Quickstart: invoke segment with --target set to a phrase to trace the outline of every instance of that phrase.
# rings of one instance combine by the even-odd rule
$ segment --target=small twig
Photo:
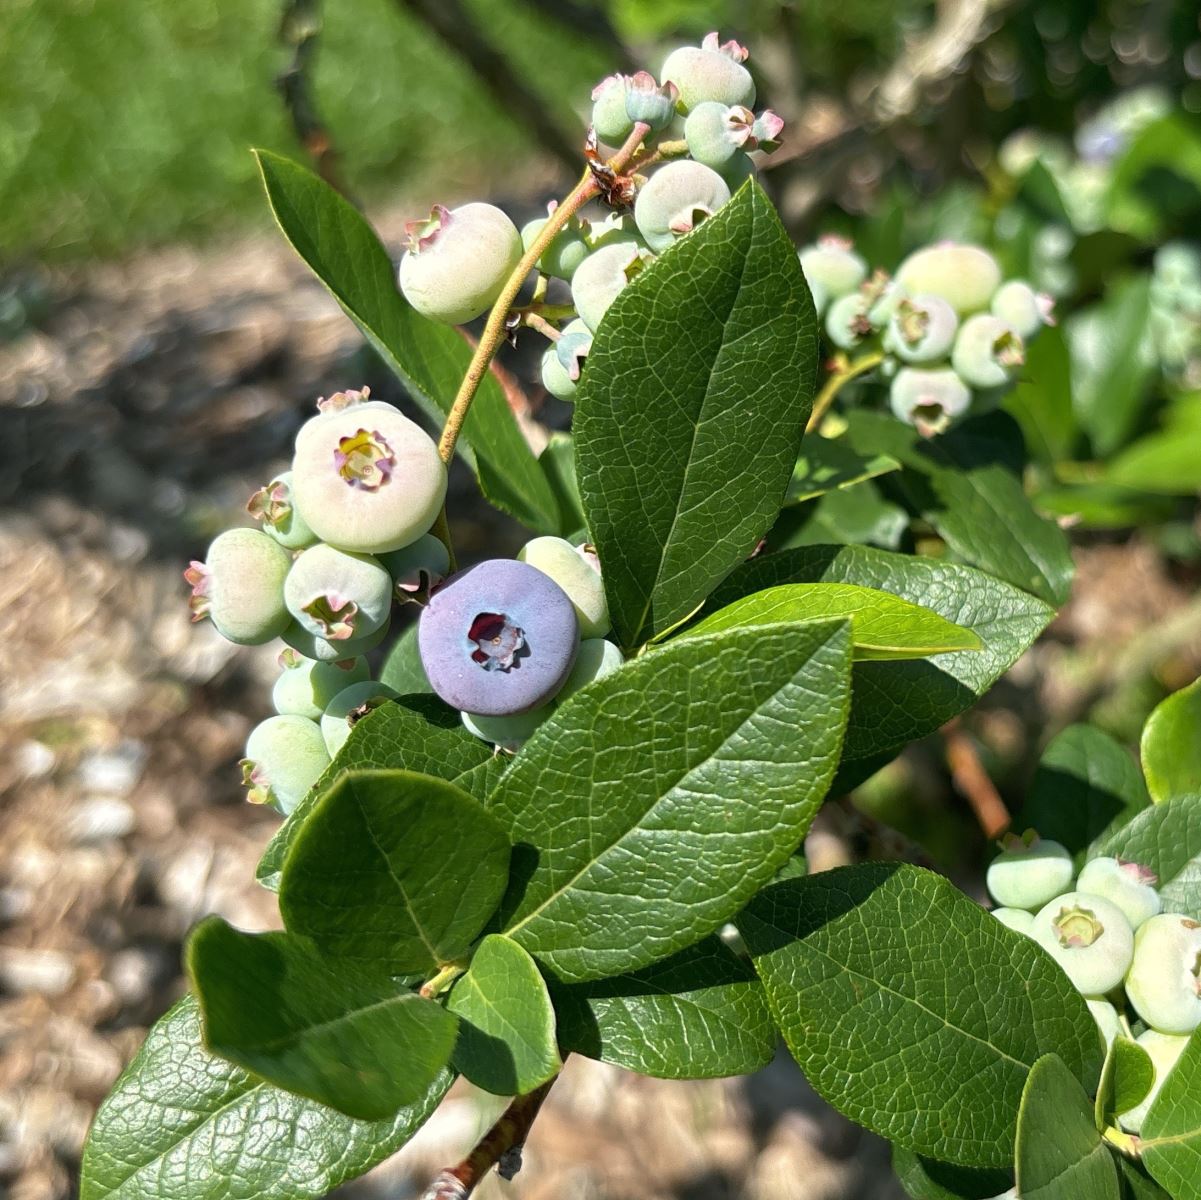
[[[509,1179],[520,1165],[520,1155],[513,1153],[525,1143],[531,1127],[557,1076],[532,1092],[515,1098],[504,1113],[464,1160],[455,1166],[441,1170],[423,1194],[422,1200],[466,1200],[492,1167],[503,1163]]]
[[[553,342],[559,340],[562,335],[559,329],[547,319],[536,312],[527,311],[513,314],[514,328],[523,326],[536,330],[549,340]]]
[[[819,427],[839,391],[846,383],[876,367],[883,361],[884,355],[879,352],[873,352],[853,361],[846,361],[831,374],[815,399],[812,411],[806,426],[806,432],[813,432]]]
[[[944,741],[948,765],[956,788],[968,801],[982,831],[989,840],[995,839],[1009,827],[1011,817],[999,793],[986,772],[974,744],[962,727],[960,718],[955,717],[940,729]]]

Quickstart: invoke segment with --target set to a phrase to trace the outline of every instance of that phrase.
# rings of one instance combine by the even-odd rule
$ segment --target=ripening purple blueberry
[[[498,559],[486,561],[453,575],[435,590],[418,623],[418,650],[431,687],[447,703],[460,710],[484,716],[506,716],[529,711],[554,698],[572,669],[579,645],[579,626],[574,606],[564,590],[540,570],[517,560]]]

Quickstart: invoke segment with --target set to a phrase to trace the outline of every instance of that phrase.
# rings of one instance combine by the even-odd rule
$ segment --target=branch
[[[962,727],[959,717],[946,723],[940,731],[944,740],[948,765],[956,788],[968,801],[985,836],[991,840],[996,838],[1010,825],[1011,817],[999,793],[984,768],[974,744]]]
[[[520,1167],[520,1153],[534,1120],[555,1081],[557,1075],[533,1092],[515,1098],[491,1129],[461,1162],[440,1172],[423,1194],[422,1200],[466,1200],[492,1167],[496,1165],[503,1178],[511,1179]]]
[[[459,0],[397,0],[400,6],[425,25],[457,56],[466,62],[492,94],[501,110],[522,120],[532,131],[543,148],[571,171],[577,169],[579,161],[578,146],[550,116],[553,104],[529,88],[510,62],[478,29],[473,18]]]

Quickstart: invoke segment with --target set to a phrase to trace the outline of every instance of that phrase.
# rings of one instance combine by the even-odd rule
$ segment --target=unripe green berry
[[[1149,1111],[1191,1040],[1187,1036],[1167,1034],[1152,1029],[1146,1031],[1135,1040],[1151,1059],[1155,1072],[1152,1085],[1146,1097],[1135,1107],[1117,1116],[1119,1126],[1127,1132],[1138,1134]]]
[[[397,697],[395,690],[379,682],[365,681],[350,685],[337,693],[327,706],[320,719],[319,727],[330,757],[336,756],[346,741],[354,724],[370,711],[384,703]]]
[[[627,112],[626,99],[629,81],[625,75],[615,74],[601,81],[592,91],[593,105],[591,119],[592,126],[598,138],[607,145],[620,146],[633,130],[634,122]]]
[[[695,106],[686,119],[684,131],[689,153],[694,160],[719,171],[725,167],[753,140],[754,116],[750,109],[740,105],[730,106],[713,101],[707,101]]]
[[[408,242],[399,267],[399,283],[406,300],[424,317],[450,324],[460,324],[474,319],[492,307],[523,254],[521,236],[508,216],[494,205],[476,202],[450,210],[440,205],[434,207],[428,220],[407,223]]]
[[[247,511],[257,520],[262,521],[262,530],[287,550],[299,550],[314,544],[319,540],[295,507],[292,496],[292,471],[285,471],[252,495],[247,505]]]
[[[379,555],[379,560],[393,580],[395,598],[401,601],[411,600],[420,594],[428,592],[445,578],[450,568],[449,552],[445,544],[433,534],[426,534],[408,546]]]
[[[331,761],[319,726],[313,721],[297,715],[279,715],[268,718],[253,729],[247,741],[245,757],[242,761],[243,777],[250,802],[269,804],[287,816],[312,787]]]
[[[567,370],[560,361],[553,346],[543,353],[540,368],[540,378],[547,391],[558,399],[568,402],[573,402],[576,394],[578,383],[570,377]]]
[[[587,224],[574,217],[554,237],[537,261],[538,269],[547,275],[570,281],[576,268],[591,251],[586,237]],[[547,223],[549,217],[530,220],[522,227],[521,234],[523,250],[529,250]],[[548,207],[552,215],[558,203],[552,201]]]
[[[681,47],[671,52],[663,63],[660,78],[675,84],[679,91],[679,109],[686,114],[703,102],[714,101],[727,105],[754,106],[755,86],[749,71],[742,65],[748,56],[747,51],[733,41],[721,44],[716,33],[709,33],[700,47]]]
[[[592,252],[577,269],[572,280],[572,298],[578,315],[593,332],[597,331],[605,313],[621,291],[645,266],[653,257],[651,252],[629,242],[618,242]]]
[[[670,124],[675,114],[679,91],[670,81],[660,86],[649,72],[640,71],[628,78],[625,96],[626,115],[634,122],[646,124],[652,132],[660,131]]]
[[[601,638],[610,628],[610,621],[599,563],[594,550],[589,546],[576,547],[564,539],[552,536],[542,536],[530,540],[517,554],[518,559],[536,568],[558,584],[572,602],[579,623],[580,637],[587,639]]]
[[[990,308],[992,313],[1010,326],[1027,342],[1031,341],[1044,327],[1055,323],[1053,314],[1054,304],[1053,298],[1045,292],[1037,292],[1024,280],[1009,280],[1002,284],[992,298]]]
[[[306,658],[322,662],[337,662],[363,655],[380,644],[388,633],[389,623],[369,634],[351,639],[331,641],[313,634],[293,620],[280,635],[285,644]]]
[[[682,159],[660,166],[640,189],[634,205],[634,216],[640,232],[650,248],[658,253],[666,250],[723,206],[730,198],[730,189],[718,173],[700,163]]]
[[[347,686],[368,680],[370,672],[366,659],[361,657],[332,663],[324,663],[304,658],[294,651],[284,651],[285,664],[273,687],[272,696],[273,706],[280,715],[297,715],[317,722],[332,699]]]
[[[1086,996],[1100,996],[1112,990],[1121,982],[1131,964],[1134,946],[1134,935],[1123,913],[1104,898],[1081,892],[1069,892],[1050,901],[1036,914],[1031,935],[1059,964],[1075,987]]]
[[[986,877],[987,889],[999,905],[1033,910],[1038,909],[1070,888],[1074,873],[1071,854],[1059,842],[1040,838],[1031,830],[1022,836],[1008,835],[1002,840],[1002,850],[988,867]]]
[[[925,364],[934,362],[945,357],[953,345],[958,327],[958,318],[949,303],[940,297],[932,294],[924,294],[909,298],[902,298],[896,305],[888,326],[885,344],[904,362],[912,364]]]
[[[1033,913],[1023,909],[1001,906],[991,910],[992,915],[1005,926],[1019,933],[1030,934],[1033,924]]]
[[[826,313],[824,326],[827,336],[834,345],[843,350],[853,350],[874,334],[874,330],[868,318],[865,298],[858,291],[837,297],[830,305]]]
[[[718,169],[718,173],[727,186],[732,196],[746,180],[756,175],[756,166],[749,154],[744,151],[739,151],[728,162]]]
[[[963,414],[971,404],[971,392],[955,372],[949,368],[927,369],[906,367],[896,372],[890,385],[890,407],[897,418],[911,425],[927,437],[943,432],[955,418]]]
[[[1086,1004],[1108,1048],[1117,1036],[1122,1032],[1118,1014],[1113,1005],[1106,1001],[1096,998],[1086,998]]]
[[[1167,913],[1151,917],[1142,924],[1135,938],[1133,961],[1126,982],[1127,997],[1146,1023],[1162,1033],[1187,1034],[1201,1025],[1201,923],[1181,914]]]
[[[294,562],[284,585],[285,602],[296,623],[313,635],[331,642],[344,642],[369,635],[389,621],[392,602],[392,579],[379,560],[369,555],[347,553],[324,544],[319,544],[302,552]]]
[[[507,753],[516,753],[536,730],[553,712],[554,704],[549,704],[528,712],[507,716],[477,715],[465,712],[460,713],[462,724],[473,735]]]
[[[595,251],[608,246],[623,244],[646,247],[631,213],[622,213],[612,212],[602,220],[591,224],[585,235],[590,251]]]
[[[617,670],[625,662],[622,653],[615,644],[598,637],[581,641],[575,665],[556,698],[561,703],[589,684]]]
[[[1078,890],[1105,897],[1122,910],[1135,931],[1147,920],[1161,911],[1162,905],[1159,895],[1154,886],[1156,875],[1138,864],[1110,857],[1098,857],[1087,862],[1079,874],[1076,885]]]
[[[303,426],[297,435],[293,471],[293,498],[303,518],[323,542],[347,552],[376,554],[409,546],[430,529],[442,507],[446,489],[446,469],[430,436],[390,404],[365,400],[366,393],[340,393],[321,403],[322,411]]]
[[[1000,268],[993,256],[980,247],[947,242],[918,250],[903,261],[896,273],[896,282],[911,295],[932,293],[944,297],[961,316],[986,309],[1001,282]]]
[[[581,319],[577,318],[567,324],[561,331],[560,335],[553,348],[559,362],[573,382],[578,383],[585,363],[593,342],[593,333]]]
[[[987,313],[978,313],[964,321],[956,338],[951,357],[952,366],[967,385],[977,389],[998,388],[1010,382],[1025,359],[1024,344],[1019,334],[1010,326],[999,318]]]
[[[219,633],[229,641],[245,645],[262,644],[281,634],[291,620],[284,602],[284,582],[292,563],[291,556],[278,542],[259,530],[240,528],[223,532],[210,545],[204,563],[193,561],[183,576],[193,589],[189,604],[194,621],[209,617]]]
[[[801,268],[811,288],[820,287],[828,298],[833,300],[856,291],[866,280],[868,272],[867,263],[853,250],[851,241],[836,235],[825,235],[812,245],[804,247],[798,252]]]

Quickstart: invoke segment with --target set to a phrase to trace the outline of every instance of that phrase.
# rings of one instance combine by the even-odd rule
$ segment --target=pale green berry
[[[971,404],[971,392],[955,372],[949,368],[924,369],[915,367],[904,367],[895,374],[890,385],[890,407],[897,418],[913,426],[924,436],[929,437],[944,431],[955,418],[963,414]]]
[[[540,378],[547,391],[558,399],[568,402],[573,402],[578,388],[578,382],[570,377],[567,369],[560,361],[553,345],[543,353],[540,368]]]
[[[1163,1033],[1187,1034],[1201,1025],[1201,923],[1181,914],[1166,913],[1151,917],[1141,925],[1135,939],[1133,961],[1126,982],[1127,996],[1146,1024]]]
[[[293,563],[284,585],[285,602],[296,623],[310,633],[331,642],[344,642],[369,635],[389,621],[392,603],[392,578],[377,558],[368,555],[347,553],[324,544],[319,544],[302,552]]]
[[[755,99],[755,85],[750,73],[743,64],[748,56],[746,49],[733,41],[721,44],[716,33],[709,33],[699,47],[679,47],[667,56],[660,72],[660,78],[675,84],[679,92],[679,109],[686,114],[702,102],[715,101],[727,105],[753,107]]]
[[[300,653],[303,657],[322,662],[336,662],[363,655],[380,644],[387,634],[389,626],[388,622],[372,633],[351,639],[331,641],[313,634],[293,620],[280,635],[285,644]]]
[[[1076,889],[1105,897],[1120,908],[1126,916],[1133,929],[1137,930],[1148,919],[1161,911],[1162,903],[1154,885],[1156,878],[1154,873],[1136,863],[1105,856],[1092,859],[1085,864],[1078,877]]]
[[[730,161],[716,170],[726,184],[731,194],[735,193],[746,180],[756,175],[756,166],[750,155],[743,151],[739,151]]]
[[[336,756],[346,741],[355,723],[370,711],[389,701],[398,698],[395,690],[381,683],[373,681],[365,681],[350,685],[337,693],[327,706],[320,719],[319,727],[330,757]]]
[[[427,220],[406,223],[407,247],[400,261],[399,282],[404,296],[417,312],[431,319],[450,324],[460,324],[474,319],[491,308],[522,257],[522,240],[517,228],[505,213],[491,204],[473,202],[451,210],[436,205]]]
[[[1135,1107],[1117,1116],[1118,1123],[1122,1129],[1130,1133],[1138,1134],[1149,1111],[1191,1040],[1188,1036],[1168,1034],[1151,1029],[1138,1036],[1136,1043],[1150,1056],[1155,1073],[1152,1085],[1146,1097]]]
[[[619,294],[653,257],[650,251],[630,242],[618,242],[593,251],[576,270],[571,285],[573,303],[579,316],[591,331],[596,332],[607,310]]]
[[[631,213],[622,213],[612,212],[601,221],[592,223],[586,233],[586,240],[590,250],[594,251],[611,245],[629,244],[644,248],[644,242]]]
[[[284,581],[292,564],[291,556],[278,542],[259,530],[240,528],[223,532],[210,545],[204,562],[193,561],[183,574],[192,589],[189,605],[194,621],[209,618],[219,633],[229,641],[245,645],[262,644],[281,634],[291,620],[284,601]]]
[[[598,637],[581,641],[575,664],[569,676],[557,696],[557,701],[561,703],[589,684],[617,670],[625,661],[620,649],[614,644]]]
[[[441,510],[447,486],[446,468],[430,435],[390,404],[366,400],[366,391],[341,393],[319,403],[322,411],[303,426],[297,435],[293,469],[293,497],[302,517],[322,540],[342,551],[375,554],[409,546],[430,529]]]
[[[1001,906],[991,910],[992,915],[1005,926],[1019,933],[1030,934],[1033,924],[1033,914],[1024,909]]]
[[[660,86],[649,72],[640,71],[628,78],[625,96],[626,114],[632,121],[647,125],[652,132],[661,131],[671,123],[675,115],[678,93],[676,86],[669,81]]]
[[[320,662],[304,658],[294,651],[285,651],[283,668],[273,687],[272,696],[273,706],[280,715],[296,715],[317,721],[333,698],[348,685],[369,680],[370,672],[366,659],[361,657],[332,663]]]
[[[462,725],[473,735],[507,753],[516,753],[536,730],[552,713],[554,705],[545,705],[532,711],[506,716],[479,715],[461,712]]]
[[[613,146],[620,146],[633,130],[634,122],[627,112],[626,99],[629,83],[628,76],[615,74],[601,81],[592,91],[593,104],[591,122],[597,136],[601,141]]]
[[[285,548],[291,550],[298,550],[312,545],[319,540],[295,507],[292,497],[292,471],[287,471],[277,476],[251,496],[246,508],[251,516],[262,522],[262,530]]]
[[[1072,857],[1065,847],[1056,841],[1041,838],[1031,830],[1020,837],[1009,833],[1001,841],[1002,850],[987,868],[986,881],[989,892],[997,903],[1005,906],[1035,910],[1070,889],[1074,873]]]
[[[981,247],[947,242],[918,250],[903,261],[896,273],[896,282],[911,295],[932,293],[944,297],[961,316],[986,309],[1001,282],[1001,270],[994,257]]]
[[[958,327],[958,319],[954,310],[946,300],[933,294],[902,298],[896,305],[888,326],[885,344],[904,362],[912,364],[928,364],[944,358],[951,350]]]
[[[590,545],[576,547],[564,539],[552,536],[541,536],[531,540],[518,552],[517,559],[536,568],[558,584],[572,602],[579,623],[580,637],[587,639],[599,638],[609,631],[610,623],[607,602],[598,559]]]
[[[1037,292],[1024,280],[1009,280],[1002,284],[992,298],[990,307],[993,314],[1008,324],[1028,343],[1046,326],[1054,324],[1054,299],[1045,292]]]
[[[1158,280],[1183,286],[1201,283],[1201,253],[1197,248],[1186,243],[1177,241],[1165,244],[1157,249],[1154,258],[1154,273]]]
[[[411,600],[419,594],[428,592],[449,574],[450,563],[449,552],[445,544],[433,534],[425,534],[415,542],[403,548],[379,555],[379,560],[389,574],[394,584],[394,594],[399,601]]]
[[[866,280],[868,273],[867,262],[853,250],[851,241],[836,235],[823,235],[815,244],[804,247],[798,252],[801,268],[810,287],[820,286],[827,298],[836,299],[856,291]]]
[[[843,350],[855,349],[875,333],[868,318],[865,297],[858,291],[837,297],[830,305],[825,316],[825,331],[830,341],[837,347]]]
[[[570,322],[561,330],[560,335],[553,347],[558,360],[572,382],[578,383],[585,363],[594,341],[592,332],[581,319],[577,318]]]
[[[987,313],[979,313],[966,319],[960,329],[952,351],[951,362],[954,369],[969,387],[980,389],[998,388],[1012,381],[1018,369],[1025,361],[1025,347],[1020,335],[1009,325],[999,318]]]
[[[829,294],[821,283],[807,280],[808,285],[813,302],[816,316],[820,319],[826,310],[830,299]]]
[[[706,101],[694,107],[686,119],[684,131],[689,153],[694,160],[719,171],[726,167],[747,144],[754,141],[754,114],[744,106],[730,106],[713,101]]]
[[[1117,1036],[1122,1033],[1122,1029],[1117,1011],[1112,1004],[1107,1001],[1097,998],[1086,998],[1086,1004],[1108,1048]]]
[[[635,201],[634,215],[639,231],[652,251],[661,252],[669,248],[721,208],[731,198],[729,187],[718,173],[700,163],[685,159],[661,165],[640,189]]]
[[[1067,893],[1052,900],[1036,913],[1031,935],[1059,964],[1075,987],[1086,996],[1098,996],[1109,992],[1122,981],[1132,961],[1135,935],[1121,910],[1104,898],[1077,891]]]
[[[277,715],[264,720],[252,730],[246,745],[245,757],[242,761],[243,778],[250,802],[270,804],[285,815],[289,814],[312,787],[330,762],[330,756],[317,723],[305,717],[294,715]]]
[[[537,261],[537,267],[543,274],[570,281],[576,269],[590,251],[587,235],[588,229],[587,223],[573,217],[553,238]],[[521,234],[523,249],[529,250],[547,223],[549,216],[532,220],[522,227]],[[552,215],[558,204],[552,201],[548,208]]]

